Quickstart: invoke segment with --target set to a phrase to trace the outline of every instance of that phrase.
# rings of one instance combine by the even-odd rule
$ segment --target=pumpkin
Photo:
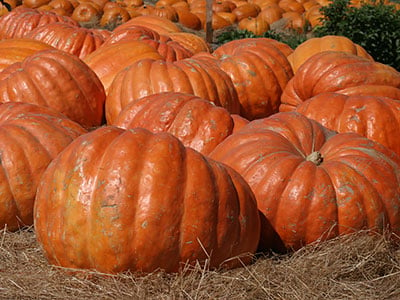
[[[75,26],[79,26],[79,24],[71,18],[66,16],[60,16],[52,12],[46,11],[42,11],[30,8],[20,6],[0,18],[0,39],[18,38],[22,38],[30,31],[37,27],[50,23],[58,22],[67,23]]]
[[[242,30],[246,30],[252,32],[256,35],[260,36],[264,34],[265,32],[269,30],[269,25],[267,21],[260,17],[246,17],[248,18],[241,19],[238,24],[238,28]]]
[[[388,65],[372,61],[366,58],[345,52],[339,51],[323,51],[314,55],[304,62],[297,72],[291,79],[286,86],[282,94],[281,99],[280,111],[289,111],[294,110],[297,105],[310,98],[324,92],[334,92],[349,95],[368,95],[383,96],[392,98],[399,93],[400,83],[400,73]]]
[[[106,102],[106,118],[107,122],[112,124],[117,116],[124,107],[134,100],[150,95],[163,92],[180,92],[195,95],[212,102],[216,105],[224,107],[231,113],[239,113],[240,107],[234,87],[228,76],[214,64],[199,60],[189,58],[173,62],[167,62],[163,60],[145,59],[140,60],[119,72],[110,87]]]
[[[179,272],[185,263],[194,264],[198,261],[203,264],[207,258],[209,267],[214,268],[226,262],[226,267],[235,267],[251,261],[243,255],[255,252],[259,240],[260,224],[259,215],[253,194],[244,180],[231,169],[202,155],[193,149],[184,147],[178,139],[167,133],[154,134],[142,128],[125,130],[112,126],[106,126],[95,130],[76,139],[52,162],[43,175],[36,197],[34,216],[35,232],[48,260],[52,264],[70,268],[95,269],[104,273],[117,273],[127,270],[145,272],[152,272],[160,269],[170,272]]]
[[[128,27],[132,25],[138,25],[142,26],[147,27],[156,31],[160,34],[167,34],[171,32],[181,32],[181,31],[177,25],[173,22],[165,18],[159,17],[160,16],[148,15],[142,15],[144,16],[140,16],[133,18],[125,23],[119,26],[120,29],[126,27],[124,26]]]
[[[355,133],[336,133],[324,127],[319,123],[296,112],[285,112],[275,114],[267,118],[252,121],[220,143],[209,156],[233,168],[248,182],[256,197],[257,203],[266,223],[262,227],[260,250],[273,249],[278,252],[288,249],[298,249],[305,245],[318,241],[328,240],[337,236],[361,230],[368,229],[382,233],[388,230],[398,235],[400,231],[400,157],[384,146]]]
[[[0,171],[0,226],[10,231],[14,231],[25,226],[33,225],[33,207],[37,186],[42,174],[49,164],[69,143],[82,134],[86,133],[85,129],[76,123],[70,120],[63,115],[44,107],[25,103],[6,103],[0,105],[0,158],[2,167]]]
[[[147,96],[131,102],[121,110],[114,123],[109,125],[114,125],[126,129],[131,129],[137,127],[145,128],[154,133],[163,132],[169,132],[179,139],[185,147],[190,147],[205,155],[209,154],[217,145],[233,132],[234,121],[229,112],[223,108],[214,105],[209,101],[193,95],[175,92],[165,92]]]
[[[207,52],[207,53],[211,52],[211,48],[209,44],[202,38],[197,35],[187,32],[177,32],[175,33],[170,33],[169,32],[168,37],[174,41],[177,42],[183,46],[194,54],[202,52]]]
[[[317,53],[324,51],[342,51],[346,52],[373,60],[373,59],[366,51],[366,50],[359,45],[354,43],[346,37],[342,36],[327,35],[329,36],[319,37],[321,38],[315,37],[307,40],[299,45],[288,57],[288,59],[291,64],[294,73],[296,73],[298,69],[308,58]]]
[[[14,63],[22,61],[29,56],[39,51],[47,49],[52,49],[53,47],[42,42],[29,39],[25,38],[14,38],[12,39],[6,39],[0,41],[0,72],[5,68]]]
[[[101,17],[102,9],[102,8],[91,2],[79,2],[79,4],[74,10],[71,16],[72,19],[80,23],[93,24],[98,24],[99,21]]]
[[[137,61],[145,58],[158,59],[162,59],[162,57],[155,48],[141,41],[132,40],[109,45],[101,47],[86,56],[83,60],[97,75],[102,83],[107,94],[109,88],[117,73]]]
[[[102,35],[93,30],[64,23],[51,23],[38,27],[25,36],[32,39],[44,42],[60,50],[62,50],[72,54],[82,59],[102,45],[105,39]]]
[[[138,26],[132,25],[132,27],[127,27],[120,29],[117,28],[104,43],[105,46],[125,41],[138,40],[151,46],[156,49],[163,59],[167,61],[173,61],[191,57],[193,53],[180,44],[174,41],[167,36],[161,35],[154,31],[148,28],[142,26]],[[145,31],[153,31],[154,34],[149,34]],[[141,36],[142,29],[145,29]]]
[[[118,5],[115,7],[111,7],[103,10],[103,13],[100,19],[99,23],[101,27],[107,27],[112,29],[126,22],[131,19],[130,15],[127,10],[126,11],[123,7],[119,7]]]
[[[4,69],[0,74],[0,102],[22,102],[36,104],[49,107],[65,115],[85,127],[100,126],[103,120],[105,96],[104,90],[99,79],[93,71],[77,57],[73,55],[63,51],[55,49],[46,50],[40,51],[28,57],[19,63],[16,63]]]
[[[224,72],[228,74],[235,86],[241,106],[241,110],[240,115],[250,120],[266,117],[274,113],[278,112],[280,104],[280,98],[283,91],[293,74],[285,52],[280,50],[289,46],[282,46],[280,42],[266,38],[247,39],[238,40],[227,43],[217,48],[213,53],[218,59],[218,65]]]
[[[400,155],[400,118],[399,112],[400,110],[400,100],[396,100],[384,97],[352,95],[351,96],[335,93],[323,93],[315,96],[302,103],[296,107],[296,111],[332,130],[342,133],[345,132],[354,132],[360,134],[385,146]]]

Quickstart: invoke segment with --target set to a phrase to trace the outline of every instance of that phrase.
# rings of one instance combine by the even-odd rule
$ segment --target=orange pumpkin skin
[[[197,261],[203,262],[210,253],[209,267],[217,267],[229,257],[255,252],[259,238],[260,221],[254,197],[249,187],[241,177],[231,169],[204,156],[190,148],[185,148],[178,139],[167,133],[154,134],[142,128],[127,130],[107,125],[80,137],[72,143],[53,161],[44,174],[37,194],[35,206],[35,231],[50,263],[71,268],[95,269],[105,273],[117,273],[125,270],[151,272],[160,269],[170,272],[179,272],[185,262],[193,264]],[[230,267],[241,266],[238,258],[226,265]],[[248,263],[249,259],[244,258],[244,263]]]
[[[234,86],[227,75],[214,64],[199,60],[189,58],[173,62],[167,62],[163,60],[145,59],[140,60],[126,68],[117,74],[109,90],[106,102],[106,119],[108,123],[112,124],[122,109],[134,100],[150,95],[162,92],[179,92],[191,94],[208,100],[219,106],[226,108],[231,113],[238,113],[240,110],[240,106]]]
[[[177,42],[183,46],[194,54],[202,52],[210,53],[211,52],[211,48],[209,44],[202,38],[197,35],[187,32],[179,32],[175,33],[169,33],[168,36],[170,38],[174,41]]]
[[[137,127],[145,128],[154,133],[163,132],[169,132],[180,140],[184,146],[193,148],[204,155],[208,154],[222,141],[233,132],[234,122],[229,112],[223,108],[214,105],[209,101],[193,95],[175,92],[167,92],[150,95],[131,102],[120,112],[113,125],[126,129],[131,129]]]
[[[193,53],[180,44],[174,41],[167,36],[160,35],[156,32],[148,28],[140,26],[133,26],[131,27],[127,27],[120,30],[114,31],[109,38],[105,41],[105,45],[109,45],[125,41],[138,40],[151,46],[156,49],[163,59],[167,61],[174,61],[182,59],[191,57]],[[153,32],[152,36],[145,31],[151,31]],[[140,35],[141,31],[144,34]]]
[[[90,2],[80,2],[75,8],[71,16],[72,19],[78,22],[83,23],[87,23],[98,24],[99,21],[101,17],[101,12],[102,12],[101,8],[94,3]]]
[[[259,209],[269,223],[262,227],[260,249],[272,248],[281,251],[288,249],[297,249],[315,241],[331,239],[339,235],[365,229],[371,229],[381,232],[389,230],[397,234],[400,232],[400,198],[399,173],[400,157],[386,147],[355,133],[336,133],[327,129],[320,124],[296,112],[276,113],[270,117],[253,121],[221,142],[209,156],[226,164],[234,169],[246,179],[255,194]]]
[[[102,83],[107,94],[108,94],[108,90],[117,73],[137,61],[145,58],[158,59],[162,59],[162,57],[155,48],[143,42],[134,40],[132,41],[127,41],[100,47],[84,58],[83,60],[97,75]]]
[[[28,57],[20,63],[16,63],[6,68],[0,74],[0,96],[1,102],[22,102],[35,104],[49,107],[65,115],[85,127],[89,127],[101,125],[103,118],[104,111],[105,93],[100,81],[94,72],[78,58],[73,55],[57,49],[40,51]]]
[[[315,96],[297,106],[296,111],[320,123],[324,126],[339,133],[348,132],[352,132],[360,134],[385,146],[400,155],[400,118],[399,112],[400,110],[400,99],[396,100],[384,97],[355,95],[349,96],[336,93],[323,93]]]
[[[280,45],[281,43],[271,39],[263,38],[257,39],[245,39],[226,43],[215,50],[213,54],[219,59],[218,64],[220,68],[230,76],[236,88],[241,106],[241,110],[240,115],[250,120],[269,116],[274,113],[278,112],[280,104],[280,98],[283,90],[293,75],[291,68],[285,53],[280,49],[287,46]]]
[[[82,134],[87,133],[84,128],[64,116],[45,107],[24,103],[6,103],[0,105],[0,157],[2,167],[0,171],[0,189],[1,193],[0,202],[0,226],[10,231],[14,231],[25,226],[33,225],[33,207],[37,186],[44,171],[48,165],[69,143]]]
[[[79,24],[68,16],[60,16],[54,13],[47,11],[42,11],[34,9],[24,7],[20,6],[10,12],[6,15],[0,18],[0,39],[18,38],[22,38],[29,32],[35,28],[49,23],[59,22],[66,23],[76,26],[79,26]]]
[[[282,93],[280,111],[289,111],[294,110],[297,105],[310,98],[324,92],[334,92],[344,94],[376,95],[391,97],[390,95],[396,94],[396,90],[400,88],[400,73],[390,66],[348,53],[340,51],[324,51],[316,54],[311,57],[300,67],[295,75],[291,79]]]
[[[288,58],[292,66],[294,74],[296,73],[301,64],[305,62],[308,58],[317,53],[324,51],[342,51],[346,52],[373,60],[373,58],[367,53],[365,49],[358,45],[354,43],[349,39],[343,36],[325,36],[317,39],[317,37],[309,39],[298,46]]]
[[[31,31],[25,38],[29,38],[47,43],[55,48],[68,52],[82,59],[94,51],[102,45],[105,40],[103,36],[90,29],[78,27],[63,23],[51,23],[37,28]]]
[[[120,24],[120,29],[126,27],[124,26],[128,27],[132,25],[138,25],[142,26],[147,27],[156,31],[160,34],[167,34],[171,32],[181,32],[181,31],[177,25],[173,22],[165,18],[160,17],[153,15],[142,15],[144,16],[140,16],[133,18],[127,22],[121,25]]]
[[[14,63],[22,61],[29,56],[32,55],[38,51],[54,48],[42,42],[24,38],[14,38],[12,39],[6,39],[0,41],[0,72],[7,67]]]

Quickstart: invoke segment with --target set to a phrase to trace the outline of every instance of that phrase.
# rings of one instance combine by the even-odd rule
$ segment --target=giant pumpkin
[[[209,101],[193,95],[175,92],[165,92],[147,96],[131,102],[120,112],[113,125],[123,128],[128,129],[139,127],[145,128],[155,133],[162,132],[168,132],[174,135],[185,145],[194,149],[205,155],[209,154],[217,145],[233,132],[235,123],[231,115],[226,109],[216,106]]]
[[[312,56],[304,62],[288,83],[282,93],[280,111],[289,111],[294,110],[296,106],[310,98],[324,92],[334,92],[349,95],[363,95],[384,96],[394,98],[400,93],[400,73],[388,65],[372,61],[368,59],[349,53],[341,51],[322,51]]]
[[[315,96],[297,106],[296,111],[301,113],[309,118],[317,121],[326,127],[330,129],[341,133],[346,132],[355,132],[382,144],[400,155],[400,100],[391,99],[386,97],[353,95],[351,96],[335,93],[323,93]]]
[[[86,127],[97,126],[102,123],[104,111],[105,93],[102,85],[99,79],[91,69],[77,57],[64,51],[54,49],[38,51],[21,62],[11,65],[3,70],[0,74],[0,102],[25,102],[49,107],[59,112],[64,114],[72,120]]]
[[[95,269],[102,272],[115,273],[127,270],[133,271],[150,272],[160,269],[170,272],[179,272],[185,263],[208,262],[211,269],[222,264],[233,267],[249,262],[249,257],[243,257],[243,263],[237,258],[256,250],[259,238],[260,224],[259,215],[253,194],[243,178],[230,168],[212,160],[189,148],[185,148],[178,139],[167,133],[154,134],[142,128],[125,130],[112,126],[105,126],[82,136],[69,145],[49,166],[42,178],[35,202],[35,232],[51,264],[72,268]]]
[[[272,248],[277,250],[296,249],[313,242],[330,239],[340,235],[366,229],[382,232],[388,230],[398,235],[400,231],[400,157],[382,145],[355,133],[336,133],[324,127],[319,123],[296,112],[276,113],[270,117],[253,121],[246,125],[219,144],[209,156],[230,166],[242,175],[249,184],[255,194],[259,208],[267,222],[262,227],[260,250]]]
[[[0,227],[13,231],[25,226],[33,225],[33,209],[36,190],[42,174],[49,164],[69,143],[82,134],[86,133],[85,129],[78,124],[70,120],[63,115],[45,107],[24,103],[11,103],[0,104],[0,159],[1,163],[0,174]]]
[[[163,60],[145,59],[140,60],[119,72],[116,76],[109,89],[106,102],[106,118],[108,123],[112,123],[119,113],[122,108],[132,101],[150,95],[163,92],[180,92],[195,95],[210,101],[217,105],[225,108],[231,113],[240,113],[240,106],[236,92],[232,82],[227,74],[220,69],[213,63],[198,59],[188,58],[172,62],[167,62]]]

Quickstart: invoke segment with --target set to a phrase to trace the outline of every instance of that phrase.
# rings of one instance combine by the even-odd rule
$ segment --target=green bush
[[[350,0],[336,0],[329,5],[321,8],[322,18],[322,24],[313,30],[313,34],[318,37],[329,35],[335,35],[346,36],[354,42],[362,46],[376,61],[390,65],[400,71],[400,11],[396,11],[392,5],[386,5],[381,2],[373,3],[363,3],[360,8],[353,7],[349,7]]]

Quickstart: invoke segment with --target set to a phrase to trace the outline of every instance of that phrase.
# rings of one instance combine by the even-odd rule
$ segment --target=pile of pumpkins
[[[179,272],[185,264],[207,263],[211,268],[233,268],[252,262],[252,255],[257,252],[297,250],[306,245],[360,230],[400,235],[400,73],[391,67],[377,62],[361,47],[344,37],[330,36],[309,39],[295,49],[273,39],[256,38],[231,41],[212,51],[205,41],[195,35],[178,31],[172,21],[154,16],[139,16],[120,25],[112,31],[84,28],[71,18],[43,10],[20,7],[0,18],[0,174],[0,225],[11,232],[33,224],[38,241],[51,264],[70,268],[93,269],[106,273],[117,273],[127,270],[147,273],[162,269],[168,272]]]
[[[160,0],[156,1],[130,0],[3,0],[13,9],[20,7],[32,8],[44,11],[50,11],[62,16],[67,16],[87,27],[95,27],[112,29],[119,25],[139,16],[157,16],[165,18],[182,26],[188,30],[198,31],[206,28],[206,0]],[[270,29],[273,23],[284,20],[283,28],[293,29],[301,32],[308,26],[313,28],[321,23],[321,16],[320,8],[329,4],[332,0],[213,0],[211,5],[212,15],[212,28],[216,30],[231,26],[250,31],[257,35],[261,35]],[[7,8],[0,4],[0,16],[8,12]],[[359,0],[352,0],[350,5],[359,6],[364,2]],[[400,4],[395,3],[385,0],[385,3],[394,5],[400,9]]]

